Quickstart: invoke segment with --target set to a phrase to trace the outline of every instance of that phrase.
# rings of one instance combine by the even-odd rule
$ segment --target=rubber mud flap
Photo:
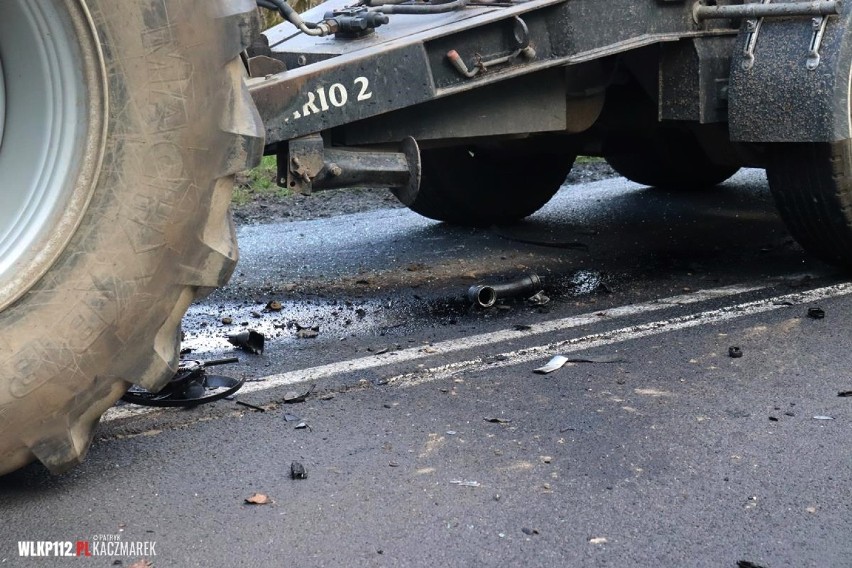
[[[251,39],[257,7],[252,0],[64,0],[54,3],[81,24],[79,41],[95,42],[84,63],[96,80],[88,104],[93,123],[103,124],[98,147],[88,148],[94,172],[82,211],[66,245],[38,279],[19,291],[17,299],[0,311],[0,473],[11,471],[37,458],[53,472],[61,472],[83,460],[99,417],[134,383],[152,391],[164,385],[177,369],[180,319],[193,300],[228,281],[238,256],[229,207],[234,174],[258,163],[263,147],[263,128],[244,83],[244,70],[239,56]]]

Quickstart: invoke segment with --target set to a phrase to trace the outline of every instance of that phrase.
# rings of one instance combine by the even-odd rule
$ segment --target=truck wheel
[[[738,172],[738,167],[718,164],[711,161],[692,135],[675,130],[663,130],[652,140],[635,140],[628,151],[607,156],[606,160],[616,172],[631,181],[644,185],[676,190],[691,189],[705,189],[720,184]]]
[[[234,173],[255,162],[262,147],[262,125],[244,85],[240,54],[249,41],[256,8],[254,0],[1,0],[0,5],[0,283],[0,473],[11,471],[37,458],[52,472],[60,472],[82,461],[99,418],[132,383],[156,391],[177,370],[180,318],[194,298],[228,281],[238,255],[228,208]]]
[[[835,143],[778,144],[773,148],[767,173],[770,188],[781,216],[792,235],[806,251],[823,260],[833,264],[852,265],[852,141],[846,140]]]
[[[449,147],[423,150],[421,154],[422,164],[422,178],[419,193],[409,208],[422,215],[439,221],[466,226],[486,226],[516,221],[532,214],[548,202],[563,184],[573,164],[574,156],[547,154],[527,154],[505,149],[472,147]]]

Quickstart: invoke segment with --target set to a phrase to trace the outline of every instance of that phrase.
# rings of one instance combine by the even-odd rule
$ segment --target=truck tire
[[[0,474],[37,459],[56,474],[82,461],[99,418],[132,383],[155,391],[177,370],[181,316],[194,299],[227,282],[238,256],[229,209],[234,174],[257,161],[262,149],[262,125],[245,86],[240,54],[251,39],[256,8],[254,0],[1,0],[0,11],[0,115],[0,178],[4,187],[0,192]]]
[[[850,266],[852,262],[852,141],[846,140],[835,143],[778,144],[772,148],[767,174],[770,188],[781,216],[791,234],[807,252],[829,263]]]
[[[485,147],[448,147],[422,150],[422,176],[419,193],[409,208],[425,217],[461,226],[487,226],[513,222],[530,215],[546,204],[563,184],[574,162],[574,157],[560,154],[520,153],[508,149]]]
[[[607,162],[617,173],[631,181],[644,185],[674,190],[695,189],[705,189],[718,185],[731,177],[738,171],[738,167],[718,164],[711,161],[691,134],[674,130],[661,130],[657,136],[650,140],[635,140],[628,151],[613,154],[606,157]]]

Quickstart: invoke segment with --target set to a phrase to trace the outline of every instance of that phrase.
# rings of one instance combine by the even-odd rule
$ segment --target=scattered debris
[[[141,559],[129,565],[128,568],[153,568],[153,564],[146,559]]]
[[[545,464],[550,464],[552,461],[552,456],[540,456],[540,460]]]
[[[507,419],[496,417],[483,417],[486,422],[492,423],[507,424],[512,422],[512,420],[511,419]]]
[[[251,311],[250,314],[252,317],[258,319],[263,317],[261,313],[257,311]]]
[[[447,435],[453,436],[457,434],[457,432],[453,430],[449,430],[444,433]]]
[[[540,306],[547,305],[550,301],[550,297],[546,296],[543,291],[540,291],[535,294],[526,300],[533,305]]]
[[[743,356],[743,353],[741,348],[737,346],[733,346],[729,347],[728,352],[729,357],[734,358],[739,358]]]
[[[282,305],[279,301],[275,300],[272,300],[266,304],[266,309],[270,311],[281,311],[283,306]]]
[[[328,393],[323,395],[319,399],[323,401],[328,401],[334,399],[336,394],[332,393]]]
[[[556,355],[545,365],[541,367],[534,369],[533,373],[542,374],[548,374],[553,372],[561,368],[568,362],[568,358],[564,356],[560,355]]]
[[[538,529],[534,528],[523,527],[521,530],[523,533],[529,536],[536,535],[540,534],[540,531]]]
[[[301,422],[295,426],[294,429],[298,430],[301,429],[306,429],[310,431],[311,429],[305,422]]]
[[[316,386],[314,383],[308,390],[301,393],[294,391],[289,391],[285,393],[284,398],[284,402],[289,404],[294,403],[300,403],[305,402],[308,396],[312,393]]]
[[[515,324],[512,328],[516,331],[528,331],[532,329],[532,325],[522,324]]]
[[[605,364],[621,362],[625,362],[624,358],[614,355],[606,355],[602,356],[589,356],[571,357],[567,359],[567,362],[576,363],[586,363]]]
[[[367,351],[377,355],[385,353],[389,351],[389,347],[385,346],[381,346],[383,347],[371,347],[367,348]]]
[[[834,418],[830,416],[820,415],[816,415],[818,416],[813,416],[813,419],[816,420],[834,420]]]
[[[737,563],[737,568],[764,568],[764,566],[756,564],[750,561],[746,560],[739,560]]]
[[[252,354],[262,355],[264,350],[265,336],[261,333],[254,330],[247,330],[234,334],[227,336],[229,343]]]
[[[589,538],[588,542],[591,544],[599,545],[600,544],[605,544],[608,542],[606,537],[594,537],[593,538]]]
[[[819,307],[812,307],[808,309],[807,314],[809,318],[816,319],[824,319],[825,315],[825,311]]]
[[[308,328],[302,328],[298,329],[296,333],[296,337],[300,339],[309,339],[316,338],[319,334],[319,326],[315,326]]]
[[[308,475],[305,466],[299,462],[295,461],[291,463],[291,479],[307,479]]]
[[[206,361],[184,360],[180,362],[177,373],[173,377],[161,390],[155,393],[134,385],[121,398],[126,402],[145,406],[162,407],[192,407],[231,396],[243,386],[245,379],[237,379],[229,377],[216,375],[208,375],[205,370],[207,367],[239,362],[237,357]]]
[[[468,298],[471,302],[484,308],[488,308],[494,306],[498,298],[514,297],[531,294],[535,294],[541,290],[542,286],[541,280],[536,274],[529,274],[513,281],[501,284],[483,284],[475,285],[470,287],[467,294]]]
[[[270,504],[274,502],[267,495],[259,493],[254,493],[249,497],[245,499],[245,504],[260,505]]]
[[[449,484],[453,484],[466,487],[480,487],[481,483],[477,481],[469,480],[450,480]]]
[[[780,420],[777,417],[773,416],[769,416],[769,421],[777,422]]]
[[[293,414],[289,413],[285,413],[284,416],[284,420],[287,422],[298,421],[302,420],[299,417]]]
[[[260,412],[264,412],[267,411],[263,408],[246,402],[237,400],[236,404],[247,407]]]
[[[846,391],[842,391],[838,392],[837,396],[840,397],[852,397],[852,390],[848,390]]]

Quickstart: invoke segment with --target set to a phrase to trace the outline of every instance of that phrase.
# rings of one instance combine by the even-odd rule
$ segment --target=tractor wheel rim
[[[4,308],[31,288],[55,262],[75,232],[85,212],[99,172],[103,148],[106,102],[106,86],[103,62],[90,16],[81,0],[1,0],[0,5],[0,175],[0,309]]]

